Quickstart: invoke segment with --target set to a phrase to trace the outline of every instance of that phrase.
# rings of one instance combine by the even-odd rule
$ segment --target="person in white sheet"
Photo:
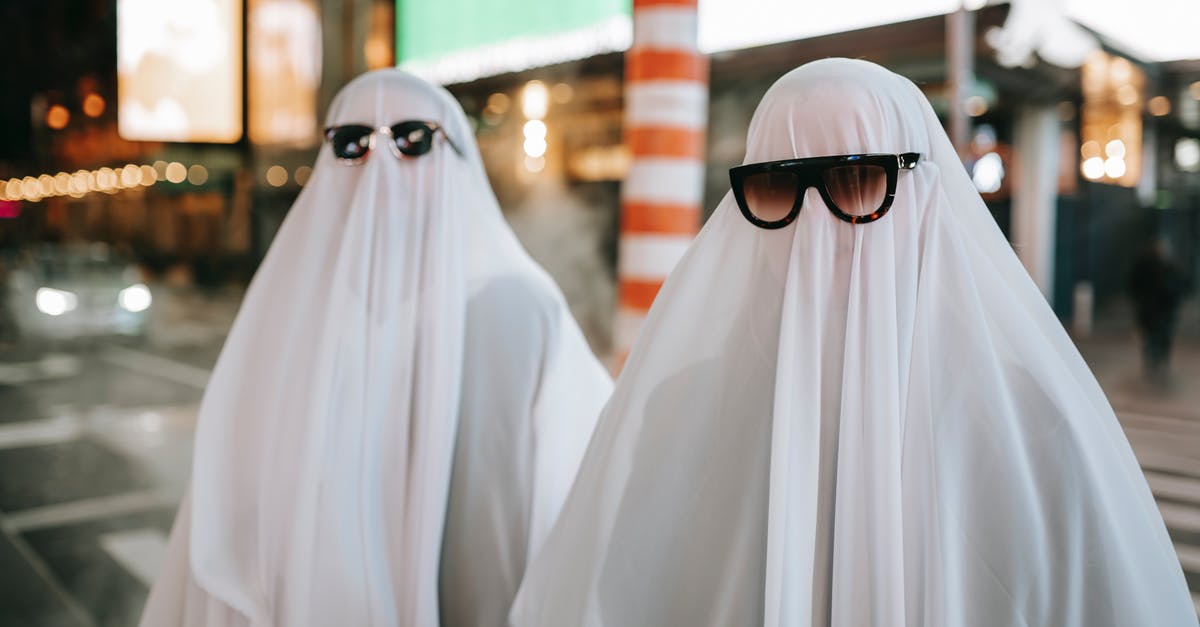
[[[340,92],[329,110],[327,136],[310,181],[296,201],[246,296],[199,409],[191,487],[177,517],[165,562],[140,621],[145,626],[475,626],[503,624],[528,559],[541,543],[565,497],[597,416],[611,389],[611,378],[589,350],[555,283],[524,251],[500,214],[464,112],[447,92],[395,69],[359,76]]]
[[[1133,453],[1102,390],[990,216],[920,89],[905,78],[863,60],[828,59],[807,64],[785,75],[766,93],[751,122],[744,165],[731,170],[731,188],[659,294],[599,423],[558,523],[527,573],[509,619],[514,627],[1128,627],[1196,627],[1196,613],[1169,537]]]

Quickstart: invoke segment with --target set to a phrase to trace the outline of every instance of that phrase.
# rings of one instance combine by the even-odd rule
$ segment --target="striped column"
[[[666,277],[687,248],[699,227],[704,181],[704,155],[708,92],[708,61],[697,48],[697,0],[633,0],[634,25],[632,46],[626,54],[625,140],[633,160],[622,188],[618,261],[618,308],[615,329],[614,371],[621,369],[652,303]]]

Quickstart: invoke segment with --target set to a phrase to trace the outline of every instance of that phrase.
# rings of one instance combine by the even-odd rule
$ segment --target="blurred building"
[[[1111,16],[1088,18],[1084,5],[1071,15],[1055,4],[989,3],[970,12],[967,84],[962,86],[960,108],[969,119],[969,133],[961,144],[964,163],[996,219],[1059,314],[1079,331],[1087,331],[1092,317],[1122,295],[1133,256],[1151,234],[1168,234],[1193,277],[1200,268],[1200,176],[1196,176],[1200,61],[1160,59],[1189,51],[1142,51],[1104,32],[1122,34]],[[592,267],[576,258],[594,248],[608,284],[588,287],[595,304],[572,300],[584,321],[611,319],[618,188],[630,160],[621,138],[623,54],[615,51],[557,64],[488,76],[449,85],[479,125],[479,138],[498,196],[527,243],[569,289]],[[885,10],[858,15],[830,8],[810,17],[802,28],[813,36],[712,52],[704,207],[710,212],[728,189],[727,168],[742,162],[749,119],[765,91],[782,74],[807,61],[833,56],[871,59],[917,82],[949,127],[954,57],[951,13],[959,3],[918,2],[892,11],[900,21],[890,21]],[[746,20],[755,7],[701,1],[700,38],[710,47],[753,45],[758,38],[786,37],[788,27]],[[544,118],[548,148],[534,159],[523,151],[521,102],[527,86],[539,84],[560,90],[563,99],[552,104]],[[459,52],[452,68],[423,61],[408,66],[453,80],[467,73],[469,55]],[[580,225],[574,237],[562,238],[565,221]],[[706,15],[726,28],[705,28]],[[486,74],[495,66],[480,62],[475,70]],[[871,25],[839,32],[840,26]]]
[[[525,245],[557,277],[587,333],[602,351],[611,342],[620,188],[631,159],[623,140],[625,57],[635,25],[629,0],[49,0],[38,3],[2,0],[10,63],[0,107],[0,245],[12,249],[35,241],[100,240],[124,246],[164,277],[208,283],[247,278],[307,177],[320,142],[321,117],[334,93],[352,77],[370,68],[399,65],[448,85],[471,117],[496,194]],[[771,0],[701,0],[695,29],[711,63],[703,204],[709,212],[728,189],[727,169],[742,160],[747,125],[760,96],[783,73],[807,61],[828,56],[864,57],[916,80],[950,127],[968,129],[960,139],[963,160],[1000,225],[1060,315],[1080,327],[1120,295],[1132,255],[1149,233],[1167,234],[1194,277],[1200,267],[1200,57],[1185,20],[1161,10],[1075,0],[996,2],[926,0],[817,6]]]
[[[33,242],[105,241],[126,249],[159,276],[186,283],[210,284],[247,279],[310,172],[320,141],[321,118],[334,93],[352,77],[368,69],[393,65],[394,5],[372,0],[55,0],[35,3],[9,0],[0,3],[0,21],[6,25],[6,88],[0,98],[4,135],[0,143],[0,247],[9,252]]]

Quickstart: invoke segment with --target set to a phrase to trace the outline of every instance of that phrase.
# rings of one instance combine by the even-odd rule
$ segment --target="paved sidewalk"
[[[1141,342],[1127,304],[1120,303],[1111,308],[1098,323],[1094,332],[1089,338],[1076,338],[1076,343],[1113,405],[1119,411],[1133,411],[1200,420],[1200,303],[1194,299],[1181,312],[1179,329],[1174,343],[1169,372],[1165,381],[1151,382],[1143,375]]]

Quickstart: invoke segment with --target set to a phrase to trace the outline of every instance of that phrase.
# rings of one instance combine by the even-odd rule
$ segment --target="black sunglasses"
[[[791,224],[799,214],[806,190],[815,186],[831,212],[840,219],[853,224],[864,224],[880,219],[887,213],[894,200],[899,170],[915,169],[920,156],[917,152],[897,154],[863,154],[792,159],[743,165],[730,169],[731,189],[743,215],[754,225],[766,229],[778,229]]]
[[[376,131],[386,136],[393,153],[397,158],[418,157],[427,153],[431,150],[436,132],[440,132],[456,153],[462,158],[463,153],[442,127],[436,123],[412,120],[399,122],[392,125],[376,128],[357,124],[333,126],[326,129],[324,135],[334,154],[341,162],[348,164],[357,164],[363,162],[375,144]]]

